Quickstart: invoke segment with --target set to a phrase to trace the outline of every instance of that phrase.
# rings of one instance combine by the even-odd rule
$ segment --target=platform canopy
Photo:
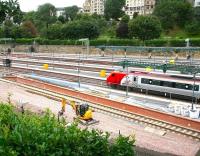
[[[136,46],[107,46],[101,45],[103,46],[97,46],[95,47],[103,50],[108,49],[110,49],[114,51],[120,50],[125,51],[131,52],[138,51],[151,52],[155,51],[164,52],[172,52],[177,51],[175,52],[182,51],[200,51],[200,47],[152,47]]]
[[[169,70],[179,71],[184,74],[189,74],[200,73],[200,66],[198,65],[179,64],[173,63],[175,64],[165,63],[152,63],[137,61],[136,61],[125,60],[120,62],[117,64],[123,67],[123,68],[128,67],[136,67],[147,68],[158,69],[163,70],[164,74],[167,70]]]

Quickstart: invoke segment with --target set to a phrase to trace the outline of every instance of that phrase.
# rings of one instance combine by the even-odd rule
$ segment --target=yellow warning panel
[[[104,77],[102,78],[106,77],[106,70],[101,70],[100,73],[100,77]]]
[[[169,64],[175,64],[175,60],[173,59],[172,58],[169,62]]]
[[[148,72],[151,72],[152,71],[152,67],[149,66],[144,69]]]
[[[49,66],[48,64],[43,64],[43,69],[44,69],[48,70]]]

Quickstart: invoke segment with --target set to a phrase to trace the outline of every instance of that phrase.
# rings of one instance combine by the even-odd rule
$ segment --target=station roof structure
[[[153,47],[137,46],[107,46],[103,45],[101,46],[97,46],[95,47],[103,50],[108,49],[114,50],[112,51],[120,50],[133,52],[134,51],[145,51],[143,52],[147,51],[146,52],[154,51],[165,52],[180,51],[191,51],[195,52],[196,51],[200,51],[200,47]]]

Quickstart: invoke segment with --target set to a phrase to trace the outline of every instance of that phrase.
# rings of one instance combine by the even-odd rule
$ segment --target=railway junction
[[[191,156],[200,154],[200,119],[199,115],[200,111],[199,98],[200,94],[199,59],[190,60],[183,58],[176,59],[176,65],[184,67],[186,66],[194,68],[195,77],[186,75],[186,73],[182,74],[180,69],[176,70],[170,68],[164,73],[160,66],[171,60],[164,57],[158,56],[153,59],[145,56],[135,56],[127,55],[126,57],[118,55],[119,56],[107,55],[103,56],[95,55],[89,55],[87,56],[79,54],[66,54],[36,53],[32,54],[22,53],[12,53],[11,55],[5,56],[0,56],[0,101],[7,101],[9,97],[13,103],[20,107],[22,104],[25,109],[29,109],[33,111],[43,111],[48,108],[57,115],[61,108],[61,100],[65,99],[70,102],[83,103],[87,103],[93,111],[94,119],[99,120],[98,124],[88,126],[89,129],[94,128],[110,132],[113,137],[120,133],[124,135],[135,135],[138,155],[180,155]],[[114,85],[108,85],[108,78],[114,70],[117,73],[122,73],[125,75],[120,81],[120,86]],[[170,92],[167,91],[165,81],[158,83],[162,86],[162,91],[155,89],[154,80],[167,78],[167,80],[172,86]],[[67,105],[64,115],[67,120],[72,122],[75,114],[71,106]],[[127,73],[137,74],[137,84],[133,88],[128,81],[132,76]],[[191,96],[188,99],[176,98],[177,93],[178,95],[186,93]],[[152,85],[148,90],[142,83],[144,78],[148,79],[148,85]],[[163,93],[158,95],[150,92],[154,87],[156,92]],[[171,90],[175,89],[184,90],[179,94],[176,90],[176,94]],[[5,64],[5,59],[11,60],[10,66]],[[124,85],[121,85],[123,79],[125,80]],[[155,75],[159,78],[154,79]],[[174,64],[172,60],[171,66]],[[183,84],[185,88],[181,88]],[[153,68],[152,64],[156,65]],[[79,126],[84,127],[84,125]]]

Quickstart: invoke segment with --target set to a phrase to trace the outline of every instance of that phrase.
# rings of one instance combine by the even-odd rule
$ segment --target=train
[[[160,73],[133,71],[129,73],[128,74],[123,72],[113,71],[107,76],[106,81],[107,85],[113,88],[119,88],[142,92],[148,94],[163,95],[163,96],[172,98],[174,97],[180,99],[184,99],[188,100],[191,99],[195,99],[197,103],[198,101],[199,103],[200,95],[200,78],[195,78],[195,82],[193,76],[177,74],[172,74]]]

